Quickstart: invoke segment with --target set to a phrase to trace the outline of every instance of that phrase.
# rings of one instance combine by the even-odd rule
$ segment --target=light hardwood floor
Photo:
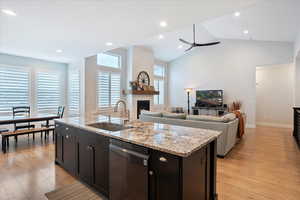
[[[265,127],[258,127],[255,129],[248,129],[245,137],[230,153],[225,159],[218,159],[217,178],[217,188],[220,200],[300,200],[300,152],[292,135],[292,129],[285,129]]]
[[[255,129],[248,129],[245,137],[225,159],[218,159],[217,188],[219,200],[300,200],[300,152],[291,134],[291,129],[284,129],[264,127],[259,127]],[[40,143],[40,137],[36,137],[36,142],[32,143],[32,137],[28,141],[27,136],[19,137],[18,145],[15,149],[13,141],[11,143],[10,152],[6,154],[0,153],[0,200],[33,200],[46,199],[44,194],[62,186],[77,182],[74,178],[69,175],[62,169],[54,164],[54,146],[51,139],[47,142]]]

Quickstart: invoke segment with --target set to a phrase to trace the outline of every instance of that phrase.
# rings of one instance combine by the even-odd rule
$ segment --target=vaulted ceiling
[[[17,16],[8,16],[1,12],[0,17],[0,52],[51,60],[66,62],[92,55],[99,52],[122,46],[146,42],[161,33],[170,32],[170,37],[175,44],[179,36],[188,36],[188,32],[191,24],[204,22],[206,20],[226,15],[231,13],[236,10],[242,10],[261,0],[167,0],[60,0],[0,0],[0,9],[8,9],[15,12]],[[167,20],[168,26],[164,28],[159,26],[160,20]],[[172,31],[184,29],[178,34],[173,34]],[[111,46],[106,46],[107,41],[114,44]],[[212,36],[208,35],[205,40],[210,40]],[[59,49],[63,51],[60,54],[55,51]],[[204,29],[203,34],[207,34]]]
[[[222,39],[237,39],[248,40],[271,41],[275,41],[294,42],[298,33],[299,35],[300,27],[300,0],[261,0],[241,9],[236,8],[234,12],[229,12],[222,16],[206,20],[203,22],[197,22],[197,31],[196,38],[198,42],[207,42]],[[165,36],[163,40],[158,40],[154,38],[150,38],[143,43],[152,48],[153,48],[156,57],[166,61],[170,61],[190,52],[185,52],[183,51],[189,47],[183,45],[183,48],[178,49],[179,43],[178,38],[185,38],[191,41],[192,39],[192,24],[189,26],[183,29],[170,32],[164,33]],[[239,12],[240,16],[236,17],[233,13]],[[244,30],[248,30],[249,34],[244,34]],[[199,47],[202,48],[211,48],[209,47]]]

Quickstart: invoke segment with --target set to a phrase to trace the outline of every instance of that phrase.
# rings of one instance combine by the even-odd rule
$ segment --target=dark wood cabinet
[[[108,154],[109,138],[90,132],[69,126],[60,123],[56,123],[55,133],[56,143],[55,147],[56,163],[58,164],[66,170],[71,174],[80,178],[84,182],[93,187],[98,191],[107,196],[109,192],[108,183]]]
[[[300,148],[300,107],[295,107],[293,108],[294,110],[294,121],[293,134]]]
[[[92,160],[92,138],[87,135],[84,138],[84,134],[82,137],[82,132],[79,136],[79,140],[77,143],[78,166],[77,171],[79,177],[85,182],[90,185],[92,184],[92,164],[91,166]]]
[[[97,136],[94,140],[94,142],[92,146],[92,173],[93,171],[92,185],[98,190],[102,193],[104,193],[108,196],[109,186],[109,139],[106,137],[101,136]]]
[[[73,152],[76,152],[76,131],[74,128],[66,127],[62,138],[63,140],[63,164],[64,168],[68,171],[73,175],[75,175],[76,171],[76,154]]]
[[[84,181],[95,188],[100,192],[108,195],[108,149],[109,141],[106,137],[85,131],[84,131],[79,134],[79,140],[77,144],[78,146],[78,176]]]
[[[150,190],[149,197],[150,200],[163,200],[167,199],[178,200],[213,200],[217,199],[215,186],[216,182],[216,141],[213,141],[208,145],[195,152],[188,157],[180,157],[157,151],[152,151],[150,157],[149,186]]]
[[[152,151],[150,158],[150,172],[149,170],[150,178],[150,200],[163,200],[167,199],[178,200],[180,199],[179,186],[180,177],[179,176],[179,164],[180,160],[179,157],[157,151]]]
[[[133,192],[128,194],[133,196],[138,194],[134,192],[138,187],[140,194],[143,189],[146,199],[153,200],[164,200],[168,199],[177,200],[216,200],[216,140],[198,150],[188,157],[181,157],[158,151],[118,140],[114,140],[96,133],[67,125],[63,123],[56,122],[55,133],[55,153],[56,163],[65,169],[71,174],[76,177],[107,197],[110,191],[109,185],[110,179],[110,173],[114,173],[114,169],[129,171],[124,174],[130,174],[123,178],[122,184],[118,183],[120,187],[110,187],[113,188],[125,188],[123,182],[127,188],[131,188]],[[123,161],[117,156],[109,158],[109,148],[110,144],[119,146],[122,149],[127,149],[123,153],[127,155],[122,157]],[[143,159],[138,159],[140,155],[146,155],[147,159],[146,165]],[[122,180],[115,172],[114,180]],[[135,174],[144,174],[140,177],[134,177]],[[110,160],[114,165],[109,165]],[[141,169],[143,173],[139,173]]]
[[[63,132],[63,126],[58,124],[56,124],[55,133],[55,159],[56,163],[61,164],[59,165],[63,164],[63,134],[62,136]]]
[[[76,155],[73,153],[76,152],[76,129],[60,124],[56,124],[55,133],[56,144],[55,149],[56,147],[56,154],[55,152],[56,158],[56,162],[60,164],[62,166],[73,175],[75,175],[76,171]]]

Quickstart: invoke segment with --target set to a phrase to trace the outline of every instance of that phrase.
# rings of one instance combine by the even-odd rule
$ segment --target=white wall
[[[97,65],[97,55],[95,55],[85,59],[84,74],[84,105],[85,114],[91,114],[97,112],[98,112],[97,103],[97,97],[96,90],[97,92],[96,83],[97,70],[101,69],[102,66]],[[110,51],[108,52],[117,54],[121,56],[122,62],[121,71],[122,69],[121,76],[121,89],[126,89],[127,77],[126,78],[127,62],[127,50],[125,49],[119,48]]]
[[[177,59],[169,64],[169,102],[170,106],[187,106],[187,96],[183,89],[190,87],[200,89],[223,89],[225,103],[230,103],[234,100],[241,100],[243,103],[243,109],[247,115],[247,123],[248,127],[255,127],[256,92],[255,83],[255,78],[256,66],[291,63],[293,56],[293,46],[291,43],[277,42],[263,42],[236,40],[223,40],[221,44],[216,46],[197,48],[183,56]],[[192,97],[192,104],[195,104],[195,95],[193,92]]]
[[[85,75],[84,77],[85,70],[84,72],[85,60],[83,59],[78,59],[80,60],[75,60],[72,62],[68,64],[68,95],[70,91],[69,88],[70,88],[69,86],[70,82],[69,78],[72,73],[74,73],[74,71],[79,71],[80,77],[80,101],[79,114],[83,115],[84,113],[85,106],[84,102],[85,98],[84,99],[85,95],[84,85]],[[68,97],[67,100],[68,101],[69,101]]]
[[[285,65],[281,65],[265,66],[257,67],[256,74],[256,121],[257,125],[264,125],[278,127],[292,127],[293,119],[293,111],[294,97],[293,93],[294,87],[294,66],[291,64],[287,64]]]
[[[294,105],[296,106],[300,106],[300,31],[296,39],[294,46],[294,71],[295,69],[294,78],[295,78],[294,91],[295,96],[294,101]]]
[[[298,57],[296,56],[300,55],[300,29],[299,32],[295,41],[294,46],[294,57]]]
[[[40,71],[53,71],[60,72],[57,74],[62,76],[61,88],[61,91],[63,95],[62,104],[67,106],[67,64],[61,63],[53,62],[37,59],[5,54],[1,54],[0,52],[0,65],[10,66],[15,67],[25,67],[30,69],[31,75],[30,80],[34,82],[36,81],[35,72]],[[36,111],[34,106],[36,102],[36,98],[31,98],[30,101],[32,109],[32,112],[35,113]],[[35,97],[35,88],[31,88],[31,97]]]

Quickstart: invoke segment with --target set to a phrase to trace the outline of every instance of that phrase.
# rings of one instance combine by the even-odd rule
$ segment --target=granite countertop
[[[125,126],[132,127],[119,131],[109,131],[101,129],[94,128],[87,125],[97,122],[109,122],[119,124],[124,124],[124,118],[121,118],[108,116],[96,115],[98,116],[78,117],[67,118],[59,119],[54,120],[58,122],[64,123],[71,126],[76,127],[90,131],[112,138],[118,139],[127,142],[175,155],[182,157],[187,157],[193,153],[217,138],[221,133],[220,131],[215,131],[211,130],[194,128],[147,122],[137,121],[128,122]]]

